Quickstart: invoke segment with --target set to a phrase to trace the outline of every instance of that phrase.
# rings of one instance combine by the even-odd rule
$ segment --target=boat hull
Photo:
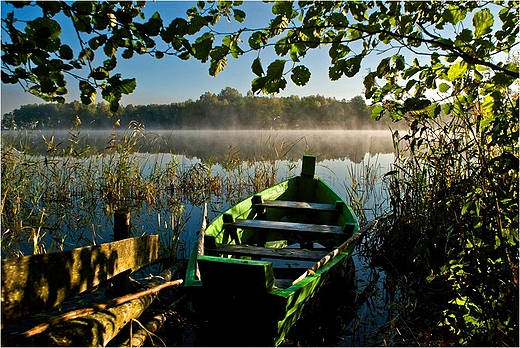
[[[336,254],[315,270],[301,273],[316,261],[299,261],[300,257],[316,258],[333,250],[359,230],[358,222],[350,207],[323,181],[314,175],[315,158],[310,166],[304,157],[302,174],[267,189],[235,205],[213,220],[205,230],[201,244],[194,247],[187,270],[185,285],[196,311],[201,312],[211,323],[219,323],[219,334],[211,338],[226,337],[227,341],[221,343],[235,345],[279,345],[291,327],[301,316],[305,309],[325,286],[332,283],[337,274],[345,268],[355,244],[350,245]],[[293,210],[270,208],[273,201],[293,206]],[[224,247],[242,252],[234,255],[218,254],[225,251]],[[268,225],[261,233],[255,224]],[[283,248],[295,243],[300,246],[296,249]],[[272,251],[275,257],[266,257],[266,251]],[[284,229],[277,227],[279,223],[284,224]],[[285,279],[286,284],[281,284],[281,277]],[[258,249],[261,253],[260,257],[255,253]],[[331,205],[335,209],[325,209]],[[243,253],[243,249],[252,251]]]

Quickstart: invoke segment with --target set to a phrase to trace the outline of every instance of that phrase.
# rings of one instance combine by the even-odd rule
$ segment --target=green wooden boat
[[[304,309],[325,285],[331,283],[336,273],[345,267],[355,246],[366,229],[360,231],[357,219],[349,206],[321,179],[315,175],[316,157],[304,155],[301,175],[295,177],[264,190],[230,208],[211,222],[207,227],[203,226],[198,245],[194,246],[189,262],[185,282],[185,288],[196,310],[204,313],[210,321],[222,324],[213,338],[224,337],[230,339],[219,343],[245,345],[279,345],[290,328],[300,317]],[[213,345],[219,342],[209,339],[208,343]]]

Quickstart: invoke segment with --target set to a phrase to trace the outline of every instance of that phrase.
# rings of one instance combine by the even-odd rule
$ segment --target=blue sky
[[[257,52],[251,52],[237,59],[229,58],[227,68],[216,77],[211,77],[208,73],[209,63],[203,64],[191,57],[187,62],[172,56],[165,56],[161,61],[147,55],[134,57],[130,60],[118,59],[117,71],[127,78],[134,76],[137,80],[137,89],[130,95],[125,95],[122,100],[122,104],[167,104],[191,99],[196,100],[206,92],[218,93],[227,86],[234,88],[244,95],[250,90],[251,81],[255,77],[250,68],[252,61],[256,58]],[[311,81],[304,87],[295,86],[289,79],[287,87],[279,96],[297,95],[304,96],[319,94],[328,97],[334,97],[340,100],[344,98],[348,100],[357,95],[362,95],[363,91],[362,76],[367,69],[362,67],[361,74],[351,79],[344,77],[335,83],[328,79],[328,69],[330,62],[328,55],[328,47],[321,47],[308,53],[302,63],[308,66],[312,73]],[[271,5],[256,1],[246,1],[240,8],[245,11],[247,16],[245,22],[241,23],[223,21],[216,27],[218,31],[227,32],[240,28],[262,28],[274,17],[271,12]],[[157,10],[166,24],[176,17],[185,17],[186,10],[197,3],[193,1],[157,1],[147,3],[145,9],[148,18]],[[43,103],[43,101],[23,91],[19,85],[2,85],[1,94],[1,115],[24,104],[35,103]],[[78,82],[72,79],[68,79],[69,94],[66,96],[67,102],[79,99]],[[277,57],[272,51],[263,51],[260,56],[265,66]],[[70,27],[58,18],[62,25],[64,35],[63,40],[74,39]],[[13,8],[2,1],[2,17]],[[105,58],[99,49],[100,60]],[[25,15],[30,19],[31,13],[26,11]],[[95,102],[102,102],[101,96]],[[244,41],[250,36],[246,34]],[[247,48],[247,43],[242,47]]]

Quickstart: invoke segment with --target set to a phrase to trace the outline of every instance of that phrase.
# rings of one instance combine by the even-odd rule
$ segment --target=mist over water
[[[2,146],[9,144],[21,151],[37,155],[41,159],[65,154],[71,144],[80,152],[84,149],[88,157],[78,161],[103,160],[103,156],[97,157],[117,144],[132,142],[133,163],[141,163],[141,174],[146,175],[157,162],[161,167],[175,160],[185,169],[204,161],[210,162],[212,175],[223,174],[226,161],[235,160],[240,163],[240,169],[247,178],[249,170],[255,170],[245,162],[270,161],[276,164],[276,180],[280,181],[300,173],[302,155],[309,154],[317,156],[316,174],[324,180],[349,204],[348,190],[354,177],[361,191],[367,191],[363,181],[369,172],[375,178],[370,184],[373,191],[364,202],[366,219],[370,220],[383,210],[388,201],[383,188],[382,178],[391,168],[394,158],[394,150],[391,131],[351,130],[258,130],[254,131],[228,130],[155,130],[141,129],[137,132],[119,129],[112,131],[86,130],[72,131],[2,131]],[[363,345],[371,341],[366,339],[378,327],[384,325],[385,319],[382,315],[373,313],[369,305],[365,303],[357,313],[357,318],[334,337],[330,344],[338,346]],[[160,234],[162,242],[171,227],[164,224],[172,219],[172,213],[168,211],[151,213],[143,208],[132,215],[133,235]],[[198,238],[197,234],[202,220],[202,206],[186,202],[185,210],[189,217],[180,236],[182,249],[178,251],[179,257],[185,258]],[[110,241],[111,225],[110,217],[103,214],[102,202],[98,202],[99,206],[94,209],[100,220],[90,226],[77,227],[74,233],[87,236],[84,241],[95,240],[99,243]],[[363,291],[371,279],[366,267],[366,263],[356,252],[353,256],[356,272],[357,291]],[[214,202],[209,218],[213,218],[229,206],[232,202]],[[68,249],[80,246],[78,241],[72,243],[67,239],[63,248]],[[63,152],[49,151],[49,140]],[[321,327],[321,318],[315,318],[315,327]],[[381,274],[378,285],[383,281],[385,274]],[[26,252],[30,254],[31,246],[26,245]]]
[[[393,153],[393,148],[391,132],[386,130],[258,130],[149,130],[139,130],[137,142],[133,149],[133,152],[182,154],[188,157],[196,157],[202,160],[212,159],[218,162],[237,155],[248,160],[283,159],[301,159],[304,153],[317,156],[319,161],[330,159],[348,159],[356,163],[360,163],[367,153],[371,155]],[[41,154],[46,154],[47,149],[44,138],[48,140],[54,135],[54,143],[64,147],[70,145],[71,132],[67,131],[36,130],[28,132],[4,131],[1,136],[16,145],[21,137],[31,142],[31,151]],[[73,134],[78,148],[90,146],[91,153],[101,152],[116,141],[120,141],[130,135],[130,130],[101,131],[97,130],[78,131]]]

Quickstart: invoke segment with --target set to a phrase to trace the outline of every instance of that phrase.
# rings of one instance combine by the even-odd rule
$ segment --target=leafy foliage
[[[134,79],[123,79],[114,72],[118,58],[131,59],[134,54],[150,54],[161,60],[165,55],[174,55],[182,59],[194,58],[204,63],[209,61],[209,73],[216,77],[227,65],[228,57],[237,58],[250,51],[258,51],[259,55],[269,47],[273,47],[276,54],[284,58],[270,62],[264,72],[259,56],[253,61],[252,70],[258,77],[252,81],[252,92],[277,93],[287,86],[286,74],[291,74],[291,81],[300,87],[310,81],[311,71],[302,63],[308,50],[322,46],[329,46],[330,65],[329,76],[332,80],[357,75],[367,57],[378,54],[382,57],[376,69],[367,73],[364,79],[365,96],[382,106],[375,118],[387,112],[396,120],[428,108],[430,117],[439,116],[440,109],[424,98],[425,93],[438,91],[443,99],[460,93],[468,84],[467,74],[474,74],[478,82],[485,83],[489,79],[510,84],[518,75],[518,65],[494,62],[498,54],[507,54],[517,45],[516,2],[494,3],[466,2],[462,4],[427,2],[353,2],[295,3],[287,1],[274,2],[272,6],[273,19],[261,31],[243,28],[232,34],[220,34],[211,28],[222,18],[243,22],[247,14],[239,8],[241,1],[200,3],[186,11],[186,18],[175,18],[167,25],[156,11],[148,20],[143,13],[144,2],[91,2],[62,3],[36,2],[43,15],[27,23],[22,31],[13,11],[3,20],[3,29],[11,40],[3,42],[2,79],[3,83],[22,83],[25,89],[45,100],[62,102],[67,91],[64,73],[80,79],[81,101],[88,104],[95,98],[97,89],[101,89],[103,98],[116,110],[122,95],[134,91],[136,83]],[[80,50],[75,50],[61,42],[62,27],[54,17],[64,14],[72,23],[80,42]],[[101,50],[106,57],[102,66],[91,66]],[[29,6],[24,2],[12,2],[15,9]],[[81,77],[74,71],[88,69],[88,76]],[[158,43],[167,44],[165,49],[158,49]],[[429,62],[421,57],[430,57]]]
[[[133,91],[135,84],[112,73],[117,63],[117,51],[121,48],[123,60],[137,54],[153,54],[159,59],[167,54],[209,62],[209,73],[215,76],[225,68],[228,56],[237,58],[251,51],[256,52],[251,68],[256,77],[252,82],[252,92],[276,93],[287,87],[287,75],[295,85],[304,85],[312,78],[304,59],[309,50],[327,45],[329,52],[329,79],[334,80],[359,74],[374,55],[379,59],[364,76],[365,97],[376,104],[371,113],[374,120],[388,115],[394,120],[406,119],[412,132],[404,137],[396,136],[397,161],[395,170],[388,175],[393,197],[388,233],[381,233],[379,249],[395,258],[392,267],[406,273],[400,280],[414,291],[401,290],[411,304],[421,300],[416,287],[424,293],[435,285],[441,294],[434,313],[439,323],[437,344],[518,345],[518,93],[512,90],[519,77],[518,57],[514,56],[518,43],[518,2],[424,2],[420,1],[390,2],[307,2],[277,1],[272,4],[273,17],[265,28],[220,35],[211,29],[221,17],[241,22],[246,16],[237,3],[218,1],[207,5],[202,2],[188,11],[186,19],[178,18],[166,26],[157,13],[145,23],[141,3],[73,3],[37,2],[44,15],[26,23],[24,30],[18,29],[14,13],[7,14],[2,27],[11,40],[2,44],[2,82],[23,84],[28,91],[49,101],[63,102],[66,89],[64,74],[85,67],[89,70],[88,78],[80,78],[81,102],[90,103],[98,87],[114,111],[122,95]],[[60,41],[62,29],[54,17],[60,12],[72,20],[78,36],[91,35],[89,40],[81,40],[81,49],[77,52]],[[102,47],[107,58],[101,67],[92,67],[94,57]],[[277,56],[271,63],[260,58],[271,47]],[[159,38],[169,46],[161,52],[155,47]],[[416,312],[420,304],[412,311],[406,305],[402,314]],[[16,8],[25,7],[26,3],[12,2]],[[187,39],[204,30],[192,43]]]
[[[187,59],[192,56],[204,63],[211,58],[210,74],[217,75],[226,65],[226,55],[238,56],[242,52],[237,44],[238,36],[231,36],[224,38],[222,46],[214,47],[214,35],[208,31],[190,43],[186,37],[195,35],[208,25],[213,25],[222,17],[232,17],[239,22],[245,18],[245,12],[232,8],[231,3],[222,1],[207,8],[203,2],[187,11],[187,20],[178,17],[169,24],[165,23],[158,12],[154,13],[147,21],[143,10],[146,2],[89,2],[79,1],[74,3],[41,1],[35,3],[13,1],[9,2],[16,10],[31,6],[41,9],[41,16],[33,20],[26,22],[16,19],[14,11],[7,14],[2,21],[2,28],[9,40],[2,42],[2,83],[20,84],[24,90],[49,102],[63,103],[68,90],[65,76],[69,75],[78,80],[81,102],[88,105],[94,101],[99,89],[103,99],[108,102],[112,111],[117,111],[122,95],[132,93],[138,84],[135,78],[124,78],[115,71],[118,59],[130,59],[135,55],[150,54],[160,59],[167,55],[175,55],[182,59]],[[57,16],[64,16],[72,26],[78,38],[79,47],[75,48],[62,42],[62,30]],[[161,50],[157,48],[157,41],[163,41],[167,47]],[[104,57],[101,65],[97,66],[100,55]]]
[[[388,217],[393,232],[380,235],[377,253],[386,256],[385,264],[389,262],[408,284],[403,290],[403,298],[415,297],[419,303],[413,309],[407,308],[409,319],[418,313],[436,313],[431,326],[438,322],[440,327],[432,332],[438,344],[475,345],[518,345],[518,178],[518,96],[503,91],[503,107],[495,111],[498,116],[484,126],[478,108],[483,106],[468,98],[461,98],[456,104],[458,114],[447,121],[413,122],[411,134],[401,137],[396,133],[396,146],[410,155],[399,157],[396,162],[396,170],[389,174],[393,211]],[[502,122],[509,122],[499,137],[505,146],[497,146],[497,130]],[[425,294],[436,298],[434,309],[426,307]],[[421,327],[422,332],[432,331],[431,327]]]

